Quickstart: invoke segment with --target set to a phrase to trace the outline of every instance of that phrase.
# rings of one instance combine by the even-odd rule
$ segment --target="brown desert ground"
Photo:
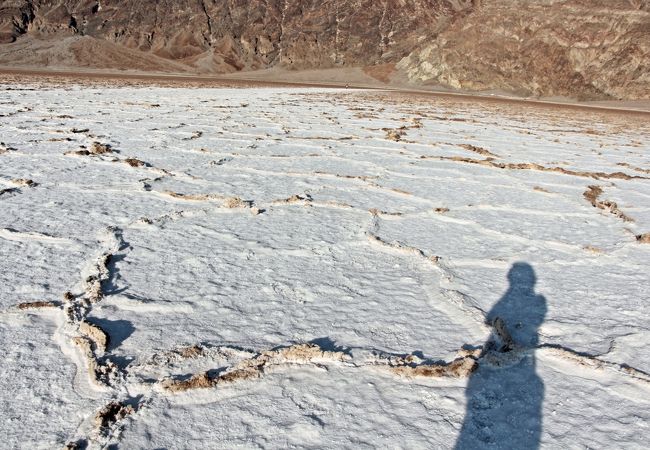
[[[623,113],[643,116],[650,115],[650,100],[637,100],[579,101],[567,98],[525,98],[508,95],[502,92],[489,92],[481,94],[446,89],[442,87],[414,87],[404,83],[392,82],[388,84],[366,74],[362,69],[356,68],[292,71],[277,69],[208,76],[135,71],[69,70],[0,67],[0,83],[42,83],[49,85],[73,84],[115,86],[149,85],[171,87],[218,87],[241,88],[264,87],[305,87],[362,89],[381,90],[394,95],[399,94],[406,100],[409,96],[446,98],[468,100],[479,103],[484,102],[550,108],[595,110],[601,112]]]

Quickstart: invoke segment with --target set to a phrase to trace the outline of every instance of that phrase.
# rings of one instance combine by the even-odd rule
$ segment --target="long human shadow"
[[[534,349],[538,344],[538,329],[544,320],[547,309],[545,297],[534,292],[536,279],[535,272],[529,264],[520,262],[512,265],[508,274],[509,288],[487,315],[487,323],[493,327],[493,334],[484,345],[479,367],[471,376],[466,390],[467,406],[463,425],[454,449],[461,450],[488,448],[511,449],[539,449],[542,427],[542,406],[544,395],[544,385],[537,373]]]

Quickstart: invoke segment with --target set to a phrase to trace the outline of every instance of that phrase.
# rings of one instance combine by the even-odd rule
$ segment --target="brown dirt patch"
[[[467,377],[478,368],[478,361],[473,357],[461,357],[449,363],[425,364],[413,366],[407,365],[396,366],[390,367],[390,371],[398,375],[410,378],[421,377],[437,378],[442,377],[452,377],[456,378]]]
[[[386,132],[386,134],[385,139],[397,142],[399,142],[406,133],[405,128],[406,130],[406,126],[401,128],[395,129],[383,128],[382,130]]]
[[[109,144],[105,144],[98,142],[93,142],[89,151],[91,154],[98,155],[109,153],[113,153],[114,151],[111,145]]]
[[[478,146],[476,146],[469,144],[460,144],[460,147],[466,150],[485,156],[493,157],[497,157],[499,156],[493,153],[488,150]]]
[[[456,156],[428,156],[422,155],[419,159],[433,159],[466,163],[486,166],[500,169],[523,170],[535,170],[545,172],[556,172],[574,176],[591,178],[596,179],[620,179],[624,180],[639,179],[649,179],[646,177],[638,176],[634,176],[621,172],[605,173],[607,172],[597,172],[577,171],[565,169],[561,167],[548,167],[535,163],[503,163],[495,162],[490,159],[481,160]]]
[[[79,331],[93,342],[95,348],[103,352],[107,349],[110,339],[107,333],[97,325],[84,321],[79,324]]]
[[[650,244],[650,233],[643,233],[645,234],[640,234],[636,236],[636,238],[637,242],[645,244]]]
[[[111,401],[95,414],[95,424],[98,428],[103,429],[110,427],[117,422],[123,419],[134,412],[133,407],[118,401]]]
[[[18,309],[23,310],[34,309],[51,308],[55,308],[59,306],[55,303],[50,301],[36,301],[34,302],[24,302],[17,305]]]
[[[380,64],[371,66],[367,66],[363,68],[363,72],[373,78],[383,83],[390,83],[392,74],[394,73],[396,68],[394,63],[388,63],[386,64]]]
[[[176,350],[176,353],[183,358],[187,359],[191,359],[200,357],[200,356],[204,355],[204,349],[198,345],[193,345],[195,346],[186,347]]]
[[[604,200],[602,201],[598,199],[603,192],[601,186],[590,185],[592,186],[588,186],[588,190],[583,193],[583,196],[595,207],[606,211],[627,222],[633,222],[633,219],[628,216],[621,211],[618,207],[617,203],[612,201]]]
[[[171,191],[163,191],[162,193],[169,196],[173,198],[185,200],[190,201],[203,201],[218,200],[222,200],[224,197],[220,195],[212,194],[186,194],[178,193]]]
[[[243,200],[241,198],[237,197],[229,197],[224,200],[223,207],[232,209],[239,208],[248,208],[252,206],[252,202]]]
[[[299,364],[315,364],[319,362],[344,361],[348,356],[342,352],[322,350],[318,345],[310,344],[297,344],[289,347],[266,351],[252,358],[243,360],[231,368],[213,376],[208,372],[197,374],[186,380],[169,380],[162,384],[165,389],[175,392],[180,392],[195,389],[217,387],[218,385],[259,378],[263,375],[265,370],[272,366]]]
[[[37,183],[30,179],[23,178],[20,178],[16,179],[12,179],[11,182],[15,185],[23,187],[33,187],[37,186]]]
[[[628,168],[635,171],[647,174],[650,174],[650,169],[644,169],[639,167],[633,166],[628,163],[622,162],[618,162],[617,165]]]
[[[139,160],[135,158],[127,158],[123,161],[130,166],[135,168],[139,167],[143,167],[147,165],[144,161]]]

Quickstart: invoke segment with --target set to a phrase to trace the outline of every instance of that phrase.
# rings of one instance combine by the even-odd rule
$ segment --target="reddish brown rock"
[[[523,0],[145,0],[5,0],[0,9],[0,65],[110,68],[173,72],[222,73],[278,67],[290,69],[312,69],[342,67],[361,67],[372,77],[383,82],[400,81],[442,85],[465,90],[503,90],[524,95],[549,96],[558,95],[585,98],[650,98],[650,3],[646,0],[549,0],[542,2]]]
[[[423,42],[421,46],[398,64],[398,68],[404,70],[412,81],[449,85],[459,89],[476,90],[500,89],[524,95],[577,97],[581,99],[612,98],[650,98],[650,2],[643,0],[550,0],[542,2],[523,0],[484,0],[481,6],[453,23],[437,36]]]

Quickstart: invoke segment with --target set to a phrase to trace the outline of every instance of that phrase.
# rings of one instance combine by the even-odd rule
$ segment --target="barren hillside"
[[[119,69],[177,72],[221,73],[277,67],[295,70],[361,66],[383,82],[400,81],[440,85],[467,90],[504,90],[524,95],[561,95],[584,99],[607,98],[633,99],[650,98],[650,4],[645,0],[402,0],[398,1],[346,0],[187,0],[173,1],[7,0],[0,3],[0,65],[13,66]]]

